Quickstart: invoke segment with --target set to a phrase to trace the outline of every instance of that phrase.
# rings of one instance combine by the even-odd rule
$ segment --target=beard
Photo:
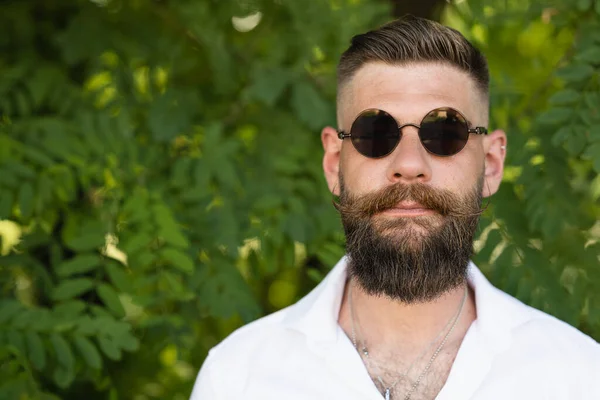
[[[348,275],[355,279],[367,294],[382,296],[409,304],[430,301],[459,286],[466,281],[468,264],[473,252],[473,242],[482,210],[481,206],[483,179],[481,174],[475,187],[462,196],[445,189],[435,189],[423,183],[406,184],[398,183],[361,196],[354,196],[346,190],[340,174],[340,199],[336,207],[340,213],[346,237],[346,248],[348,256]],[[386,210],[392,209],[403,201],[413,201],[436,212],[428,215],[409,217],[396,217],[380,214]]]

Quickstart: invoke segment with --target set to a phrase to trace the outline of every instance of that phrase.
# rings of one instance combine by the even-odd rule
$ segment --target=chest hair
[[[416,389],[412,392],[412,387],[426,368],[435,349],[433,349],[416,362],[406,377],[401,377],[390,392],[390,399],[397,400],[403,400],[411,390],[410,400],[433,400],[442,389],[447,379],[458,350],[460,343],[452,343],[445,346],[440,352],[425,375],[421,379]],[[385,389],[391,386],[410,366],[412,360],[403,360],[399,357],[391,355],[386,357],[372,357],[364,358],[365,366],[375,385],[383,396]],[[383,381],[384,386],[380,383],[379,378]]]

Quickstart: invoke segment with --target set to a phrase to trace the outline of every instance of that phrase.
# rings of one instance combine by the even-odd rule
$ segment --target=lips
[[[407,210],[429,210],[430,208],[424,206],[416,202],[414,202],[404,201],[399,203],[392,209]]]
[[[384,214],[392,215],[400,217],[407,217],[429,215],[435,212],[434,210],[414,201],[402,201],[394,206],[383,211],[383,215]]]

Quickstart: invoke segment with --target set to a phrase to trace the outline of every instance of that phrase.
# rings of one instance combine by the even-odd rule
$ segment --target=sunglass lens
[[[366,110],[358,116],[351,128],[351,139],[354,146],[358,152],[367,157],[373,158],[377,158],[385,156],[391,153],[399,142],[400,135],[396,121],[391,115],[381,110]]]
[[[468,126],[464,117],[457,111],[450,108],[441,108],[432,111],[426,115],[421,124],[419,134],[423,146],[430,152],[439,156],[448,156],[456,154],[464,148],[468,139]]]

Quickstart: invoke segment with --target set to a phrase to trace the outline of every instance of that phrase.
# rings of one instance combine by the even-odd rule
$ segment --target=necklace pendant
[[[385,391],[385,400],[390,400],[390,390],[388,387]]]

